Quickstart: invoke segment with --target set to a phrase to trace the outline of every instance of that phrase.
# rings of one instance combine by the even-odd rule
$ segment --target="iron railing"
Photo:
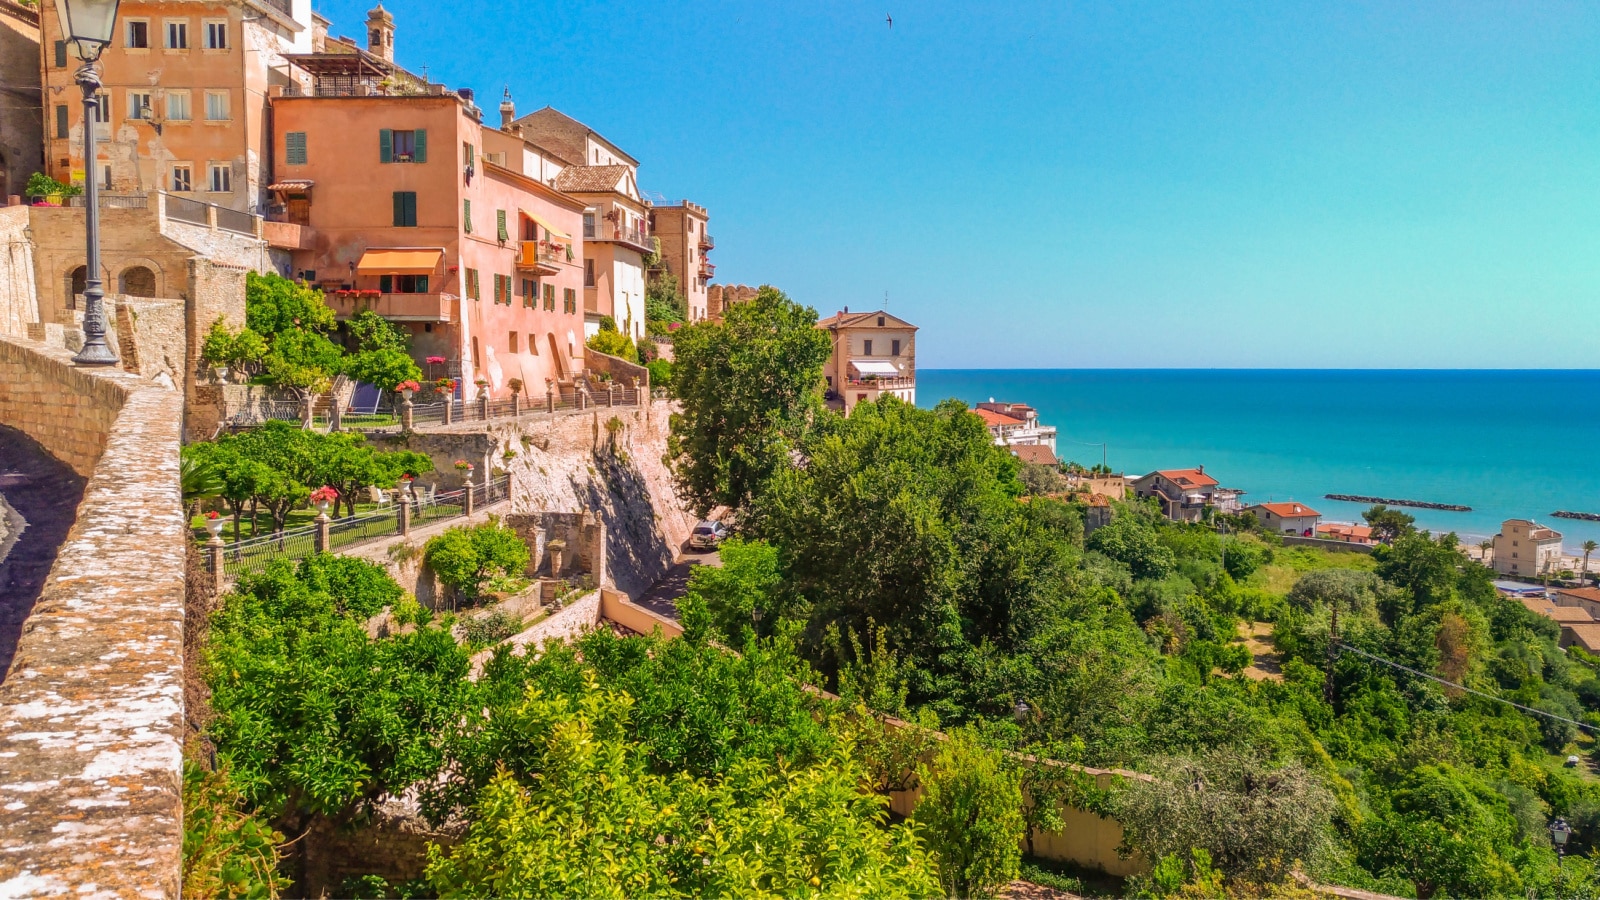
[[[184,197],[169,194],[164,197],[165,209],[167,217],[204,226],[209,224],[207,209],[209,204]]]
[[[98,193],[98,208],[148,209],[148,195],[143,193],[131,194],[116,194]],[[67,198],[67,206],[74,208],[83,208],[86,201],[84,195],[80,195]]]
[[[218,206],[216,210],[216,224],[219,229],[242,234],[255,235],[255,216],[249,213]]]

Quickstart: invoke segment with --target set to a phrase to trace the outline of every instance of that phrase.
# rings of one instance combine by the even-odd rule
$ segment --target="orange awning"
[[[366,249],[358,264],[357,273],[365,275],[384,275],[388,274],[413,275],[426,275],[434,273],[443,254],[442,249],[421,249],[417,248],[397,249]]]
[[[572,236],[563,232],[556,228],[548,221],[536,214],[525,210],[520,210],[523,214],[546,230],[548,238],[552,240],[570,240]]]

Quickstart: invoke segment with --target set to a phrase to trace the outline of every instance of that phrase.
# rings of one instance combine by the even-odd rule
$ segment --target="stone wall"
[[[75,369],[66,352],[11,338],[0,338],[0,420],[20,428],[89,478],[76,520],[35,605],[0,694],[0,896],[177,896],[181,877],[181,742],[183,731],[183,627],[186,532],[179,489],[180,394],[117,368]]]
[[[592,374],[607,374],[618,385],[625,389],[632,389],[636,380],[641,387],[649,388],[649,372],[647,367],[591,349],[586,349],[584,355],[584,364],[587,371]]]
[[[751,300],[757,295],[759,288],[741,284],[737,285],[714,285],[707,287],[707,315],[713,318],[720,317],[730,306]]]
[[[27,206],[7,206],[0,209],[0,335],[27,336],[29,325],[40,321],[35,282],[33,247],[27,236],[29,218]]]
[[[122,296],[115,303],[115,325],[119,340],[123,368],[147,378],[164,376],[174,385],[183,384],[187,370],[187,356],[184,302],[177,300],[158,300]]]
[[[452,464],[457,458],[473,461],[482,470],[507,470],[514,480],[511,514],[589,511],[605,526],[606,564],[611,584],[633,596],[645,590],[667,573],[695,522],[678,499],[665,459],[670,402],[656,401],[641,407],[617,407],[553,416],[539,416],[469,423],[405,435],[374,436],[385,449],[405,448],[430,455],[439,471],[442,485],[457,481]],[[608,426],[616,418],[615,433]]]
[[[4,205],[7,195],[23,195],[27,179],[32,173],[43,171],[44,117],[40,112],[43,98],[39,46],[40,34],[38,9],[7,0],[0,0],[0,109],[5,110],[0,115],[0,205]]]

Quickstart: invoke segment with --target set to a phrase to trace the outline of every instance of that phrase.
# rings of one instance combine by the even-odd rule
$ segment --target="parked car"
[[[728,530],[718,521],[704,520],[695,526],[689,538],[689,544],[691,548],[701,550],[715,549],[728,535]]]

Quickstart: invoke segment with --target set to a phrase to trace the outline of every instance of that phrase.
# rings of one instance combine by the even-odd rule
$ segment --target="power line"
[[[1464,686],[1380,657],[1335,640],[1335,646],[1371,660],[1443,685],[1449,686],[1474,695],[1511,706],[1531,714],[1570,724],[1593,733],[1600,733],[1594,726],[1541,710],[1529,707],[1498,696]]]

